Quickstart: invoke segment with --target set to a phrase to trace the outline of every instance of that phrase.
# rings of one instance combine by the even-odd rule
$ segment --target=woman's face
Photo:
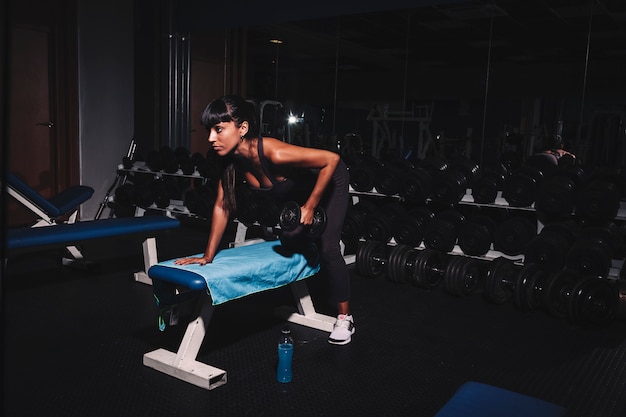
[[[221,122],[215,125],[209,130],[208,141],[212,146],[214,151],[220,156],[224,156],[236,150],[241,142],[241,138],[247,133],[247,122],[243,122],[238,128],[234,121],[228,122]]]

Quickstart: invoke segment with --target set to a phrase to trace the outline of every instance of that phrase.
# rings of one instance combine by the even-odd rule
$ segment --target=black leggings
[[[328,274],[332,287],[332,298],[338,302],[348,301],[350,297],[350,278],[347,266],[341,252],[340,243],[343,226],[350,200],[349,191],[349,174],[345,163],[340,160],[326,191],[320,203],[327,215],[327,222],[324,231],[318,240],[321,258],[321,265]]]

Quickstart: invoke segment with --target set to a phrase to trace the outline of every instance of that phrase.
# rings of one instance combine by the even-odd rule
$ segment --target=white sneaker
[[[347,315],[339,314],[333,328],[333,330],[329,336],[328,342],[332,344],[341,345],[348,344],[351,340],[351,335],[355,333],[355,328],[352,315]]]

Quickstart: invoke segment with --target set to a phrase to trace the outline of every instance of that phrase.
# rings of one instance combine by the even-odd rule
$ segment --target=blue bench
[[[296,254],[285,252],[279,241],[262,242],[226,249],[219,252],[212,263],[203,266],[197,265],[175,265],[173,260],[164,261],[152,266],[148,270],[148,276],[152,281],[157,303],[176,303],[179,296],[181,300],[191,292],[199,295],[198,302],[199,312],[196,318],[189,323],[177,352],[159,349],[144,354],[143,363],[147,366],[169,375],[209,390],[225,384],[227,380],[226,371],[195,360],[205,337],[211,316],[216,307],[229,301],[242,298],[248,295],[289,285],[296,300],[296,310],[287,307],[277,308],[277,314],[288,321],[328,332],[332,331],[335,318],[317,313],[314,307],[304,280],[316,274],[320,268],[314,250],[309,254]],[[163,288],[168,290],[170,294],[164,294]]]
[[[562,417],[566,415],[567,410],[562,406],[543,400],[475,381],[470,381],[463,384],[452,397],[438,412],[434,417],[557,417]]]
[[[6,231],[6,238],[5,247],[8,254],[12,254],[57,246],[74,245],[91,240],[127,235],[140,235],[145,237],[143,245],[144,264],[147,270],[153,264],[157,262],[155,234],[160,231],[177,228],[180,224],[179,220],[163,216],[143,216],[145,217],[122,218],[113,218],[72,223],[65,223],[47,227],[21,227],[11,228]],[[143,282],[150,282],[145,272],[135,273],[135,280]]]
[[[27,184],[15,174],[8,171],[6,175],[7,183],[7,190],[10,195],[34,213],[38,218],[37,222],[34,226],[50,225],[58,223],[61,218],[69,217],[68,223],[73,223],[76,219],[79,206],[91,198],[95,190],[88,186],[80,185],[72,186],[49,199],[45,198],[38,192]]]

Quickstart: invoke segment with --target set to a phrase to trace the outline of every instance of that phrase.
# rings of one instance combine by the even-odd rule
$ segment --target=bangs
[[[207,105],[201,116],[201,123],[208,131],[217,124],[223,122],[229,122],[234,120],[230,113],[229,109],[225,102],[220,99],[216,99]]]

